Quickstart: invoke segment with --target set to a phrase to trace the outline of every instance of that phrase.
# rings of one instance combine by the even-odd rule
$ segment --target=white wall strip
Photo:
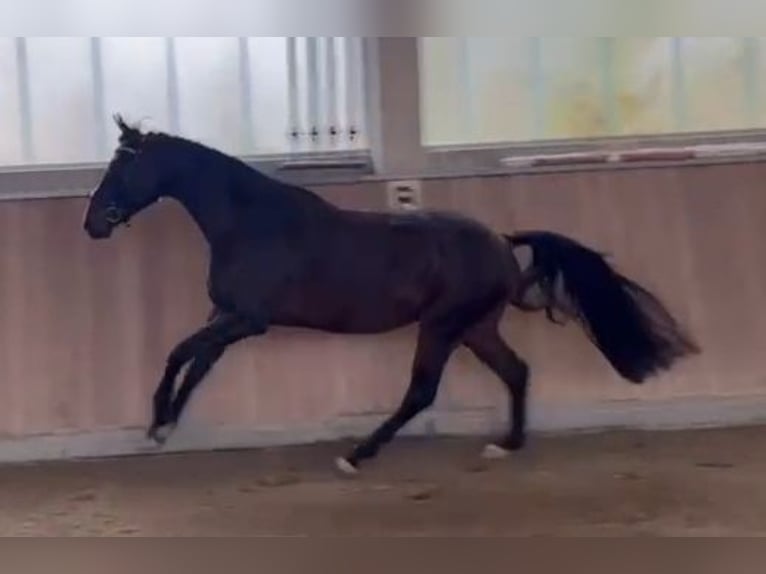
[[[238,40],[239,62],[239,79],[241,114],[241,135],[243,142],[243,146],[247,153],[253,153],[256,145],[254,130],[254,124],[251,65],[250,48],[248,37],[240,37]]]
[[[290,142],[290,146],[293,150],[297,148],[302,137],[304,130],[301,124],[299,114],[298,71],[297,38],[288,36],[286,53],[287,65],[288,97],[288,125]]]
[[[102,51],[101,39],[93,36],[90,40],[90,56],[92,83],[94,103],[93,111],[94,129],[94,138],[97,157],[105,159],[108,153],[106,141],[106,115],[104,93],[104,81]]]
[[[170,131],[175,134],[180,133],[180,110],[177,61],[175,39],[171,37],[165,38],[165,48],[167,83],[166,89],[168,114]]]
[[[20,121],[20,135],[22,147],[22,156],[25,163],[33,163],[35,158],[34,147],[32,133],[31,100],[30,95],[28,55],[27,51],[26,38],[18,36],[15,40],[15,48],[17,79]]]

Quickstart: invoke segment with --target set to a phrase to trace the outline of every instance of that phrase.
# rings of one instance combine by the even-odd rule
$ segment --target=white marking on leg
[[[168,424],[156,429],[153,438],[162,446],[168,439],[176,428],[176,424]]]
[[[342,473],[347,476],[354,476],[358,474],[358,469],[346,459],[342,457],[335,458],[335,464],[338,470]]]
[[[490,443],[485,446],[482,452],[482,458],[489,460],[498,460],[503,459],[509,456],[510,451],[495,444]]]

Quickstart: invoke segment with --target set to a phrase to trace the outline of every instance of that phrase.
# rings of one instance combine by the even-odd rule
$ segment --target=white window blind
[[[597,138],[615,136],[641,136],[746,130],[766,128],[766,84],[766,38],[756,37],[533,37],[421,38],[420,45],[423,143],[430,146]]]
[[[367,149],[362,38],[342,37],[302,38],[276,37],[69,37],[61,38],[23,37],[0,39],[0,166],[92,163],[107,159],[114,143],[115,129],[109,118],[118,112],[150,129],[168,130],[240,156],[284,155],[299,153],[353,151]]]

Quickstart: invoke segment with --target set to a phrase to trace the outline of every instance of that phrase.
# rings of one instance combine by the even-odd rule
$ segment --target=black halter
[[[113,202],[105,209],[105,220],[111,225],[116,226],[120,224],[125,224],[128,228],[130,225],[130,217],[127,213],[127,209]],[[137,149],[123,144],[116,148],[116,153],[124,153],[136,156],[141,152]]]

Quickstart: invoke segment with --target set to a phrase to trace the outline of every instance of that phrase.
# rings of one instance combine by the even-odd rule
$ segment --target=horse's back
[[[417,321],[441,300],[445,305],[497,293],[507,288],[509,275],[507,247],[502,239],[481,224],[460,216],[435,212],[395,213],[339,211],[316,226],[316,232],[304,249],[309,254],[301,272],[282,294],[280,314],[283,323],[298,324],[339,331],[374,332],[391,329]]]

